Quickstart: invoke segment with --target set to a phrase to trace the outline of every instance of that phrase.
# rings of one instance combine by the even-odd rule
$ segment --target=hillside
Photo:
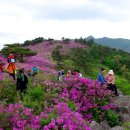
[[[16,130],[25,130],[30,129],[39,130],[43,129],[44,130],[62,130],[60,129],[69,130],[116,130],[119,128],[125,128],[118,125],[124,126],[125,120],[130,121],[129,113],[123,111],[123,110],[129,109],[128,103],[122,106],[119,104],[123,104],[127,102],[121,101],[120,103],[116,102],[116,97],[112,97],[112,94],[110,90],[106,89],[106,85],[102,86],[97,82],[96,77],[99,72],[99,66],[103,66],[109,69],[113,66],[115,70],[114,71],[117,75],[119,71],[122,76],[118,77],[119,84],[118,89],[120,88],[125,95],[130,95],[129,87],[129,83],[124,75],[128,73],[122,73],[129,67],[128,53],[120,52],[107,47],[101,46],[94,44],[90,47],[86,42],[82,44],[78,42],[68,41],[46,41],[33,45],[25,46],[38,54],[29,58],[23,63],[16,62],[16,66],[19,68],[24,68],[27,75],[27,69],[31,69],[35,65],[40,69],[39,73],[34,77],[28,77],[28,81],[27,90],[23,93],[17,90],[16,89],[16,81],[9,77],[7,73],[0,73],[0,126],[1,130],[7,129]],[[58,62],[61,62],[65,69],[65,74],[62,81],[57,80],[57,71]],[[68,69],[72,71],[75,69],[79,70],[83,75],[83,77],[79,77],[76,75],[71,75],[68,77],[66,77],[66,73]],[[6,59],[1,54],[0,59],[7,65]],[[55,53],[52,57],[52,55],[56,47],[60,53]],[[121,109],[120,113],[117,113],[117,105],[119,109]],[[124,99],[128,99],[121,95],[120,100]],[[123,67],[123,72],[121,70],[123,64],[126,64],[126,67]],[[117,66],[118,63],[121,66]],[[24,81],[23,77],[21,80]]]
[[[16,62],[16,66],[19,68],[25,68],[25,70],[32,69],[34,65],[35,66],[36,66],[41,70],[48,71],[48,70],[53,73],[56,74],[57,74],[56,68],[56,64],[53,60],[51,56],[52,55],[52,51],[57,47],[60,47],[61,49],[62,54],[67,54],[71,48],[83,48],[87,46],[80,44],[82,43],[78,43],[71,41],[66,42],[62,41],[47,41],[39,43],[38,43],[34,45],[30,45],[25,47],[26,48],[28,48],[34,52],[35,52],[38,54],[27,59],[25,63],[20,63]],[[2,56],[0,56],[0,58],[5,64],[4,68],[5,67],[7,63],[7,60]]]
[[[114,39],[106,37],[100,38],[95,38],[92,36],[90,36],[85,39],[88,40],[92,38],[92,40],[93,38],[95,42],[99,44],[108,46],[113,48],[120,49],[121,49],[127,52],[130,52],[130,40],[129,39],[117,38]]]

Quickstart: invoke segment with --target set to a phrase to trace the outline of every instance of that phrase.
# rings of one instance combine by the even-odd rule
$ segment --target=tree
[[[63,57],[64,56],[60,54],[60,48],[63,46],[58,46],[53,50],[52,55],[52,57],[55,62],[56,60],[57,66],[58,68],[62,67]]]
[[[90,56],[90,51],[87,49],[77,48],[75,48],[71,50],[70,57],[74,64],[74,65],[77,69],[81,69],[80,68],[86,73],[90,73],[92,60],[93,59],[91,55]]]
[[[34,45],[38,43],[40,43],[44,41],[45,39],[43,37],[40,37],[36,38],[32,40],[26,40],[23,44],[23,46]]]
[[[6,57],[8,57],[11,52],[13,52],[15,56],[15,57],[19,62],[23,62],[28,58],[31,56],[37,55],[36,54],[36,53],[31,51],[31,50],[27,48],[23,48],[21,44],[17,43],[15,44],[7,44],[3,46],[5,46],[1,51],[2,54]]]

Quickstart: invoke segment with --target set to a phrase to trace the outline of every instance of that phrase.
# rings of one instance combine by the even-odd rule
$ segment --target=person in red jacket
[[[8,72],[10,76],[12,76],[15,81],[15,73],[16,67],[14,63],[9,63],[6,67],[6,71]]]
[[[0,61],[0,72],[4,73],[3,72],[3,64],[1,60]]]
[[[9,54],[8,61],[8,63],[12,62],[13,64],[15,62],[14,55],[12,52]]]
[[[14,54],[11,52],[9,55],[10,60],[11,59],[14,59]]]

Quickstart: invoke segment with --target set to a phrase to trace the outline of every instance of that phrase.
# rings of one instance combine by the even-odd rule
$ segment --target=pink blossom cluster
[[[3,74],[0,70],[0,81],[3,81],[5,78],[4,72]]]
[[[99,110],[99,112],[102,112],[103,110],[107,110],[115,107],[113,105],[111,102],[110,94],[110,90],[107,89],[106,86],[101,86],[97,81],[93,81],[89,79],[85,78],[82,78],[72,77],[70,78],[65,78],[64,81],[68,84],[63,87],[65,88],[62,88],[62,92],[59,94],[59,100],[58,99],[54,99],[55,103],[58,102],[63,99],[67,101],[69,100],[74,101],[78,108],[78,112],[82,114],[84,118],[84,119],[89,120],[91,121],[93,116],[93,112],[92,112],[95,108]]]
[[[61,129],[74,130],[91,130],[91,128],[90,128],[86,125],[86,121],[85,121],[80,113],[72,111],[69,109],[67,104],[65,103],[59,103],[58,105],[54,106],[54,109],[56,109],[58,113],[58,118],[56,119],[52,119],[50,124],[46,125],[43,130],[48,130],[53,129],[57,130]]]
[[[25,107],[20,103],[16,104],[10,104],[9,106],[5,106],[5,105],[1,103],[0,106],[0,117],[2,117],[2,120],[0,120],[0,124],[1,130],[8,129],[6,128],[10,128],[14,130],[21,130],[30,129],[37,130],[41,129],[46,130],[50,130],[54,129],[57,130],[61,129],[76,130],[89,130],[91,129],[87,126],[85,121],[80,113],[72,111],[69,109],[66,103],[60,103],[52,108],[48,109],[48,112],[47,109],[45,114],[45,112],[41,112],[39,115],[35,115],[33,114],[33,110]],[[44,125],[41,122],[42,119],[46,119],[49,117],[50,111],[50,109],[52,113],[55,109],[57,110],[57,114],[54,120],[53,117],[48,124]]]

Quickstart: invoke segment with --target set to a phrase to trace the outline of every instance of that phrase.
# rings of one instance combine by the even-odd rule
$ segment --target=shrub
[[[130,128],[130,122],[127,122],[122,125],[125,127],[125,130],[129,130]]]
[[[105,112],[105,117],[108,122],[108,124],[112,127],[121,125],[120,121],[120,117],[119,114],[118,114],[115,112],[111,110],[109,110]]]
[[[69,108],[75,111],[77,111],[77,107],[74,102],[75,101],[71,101],[69,99],[67,103]]]

